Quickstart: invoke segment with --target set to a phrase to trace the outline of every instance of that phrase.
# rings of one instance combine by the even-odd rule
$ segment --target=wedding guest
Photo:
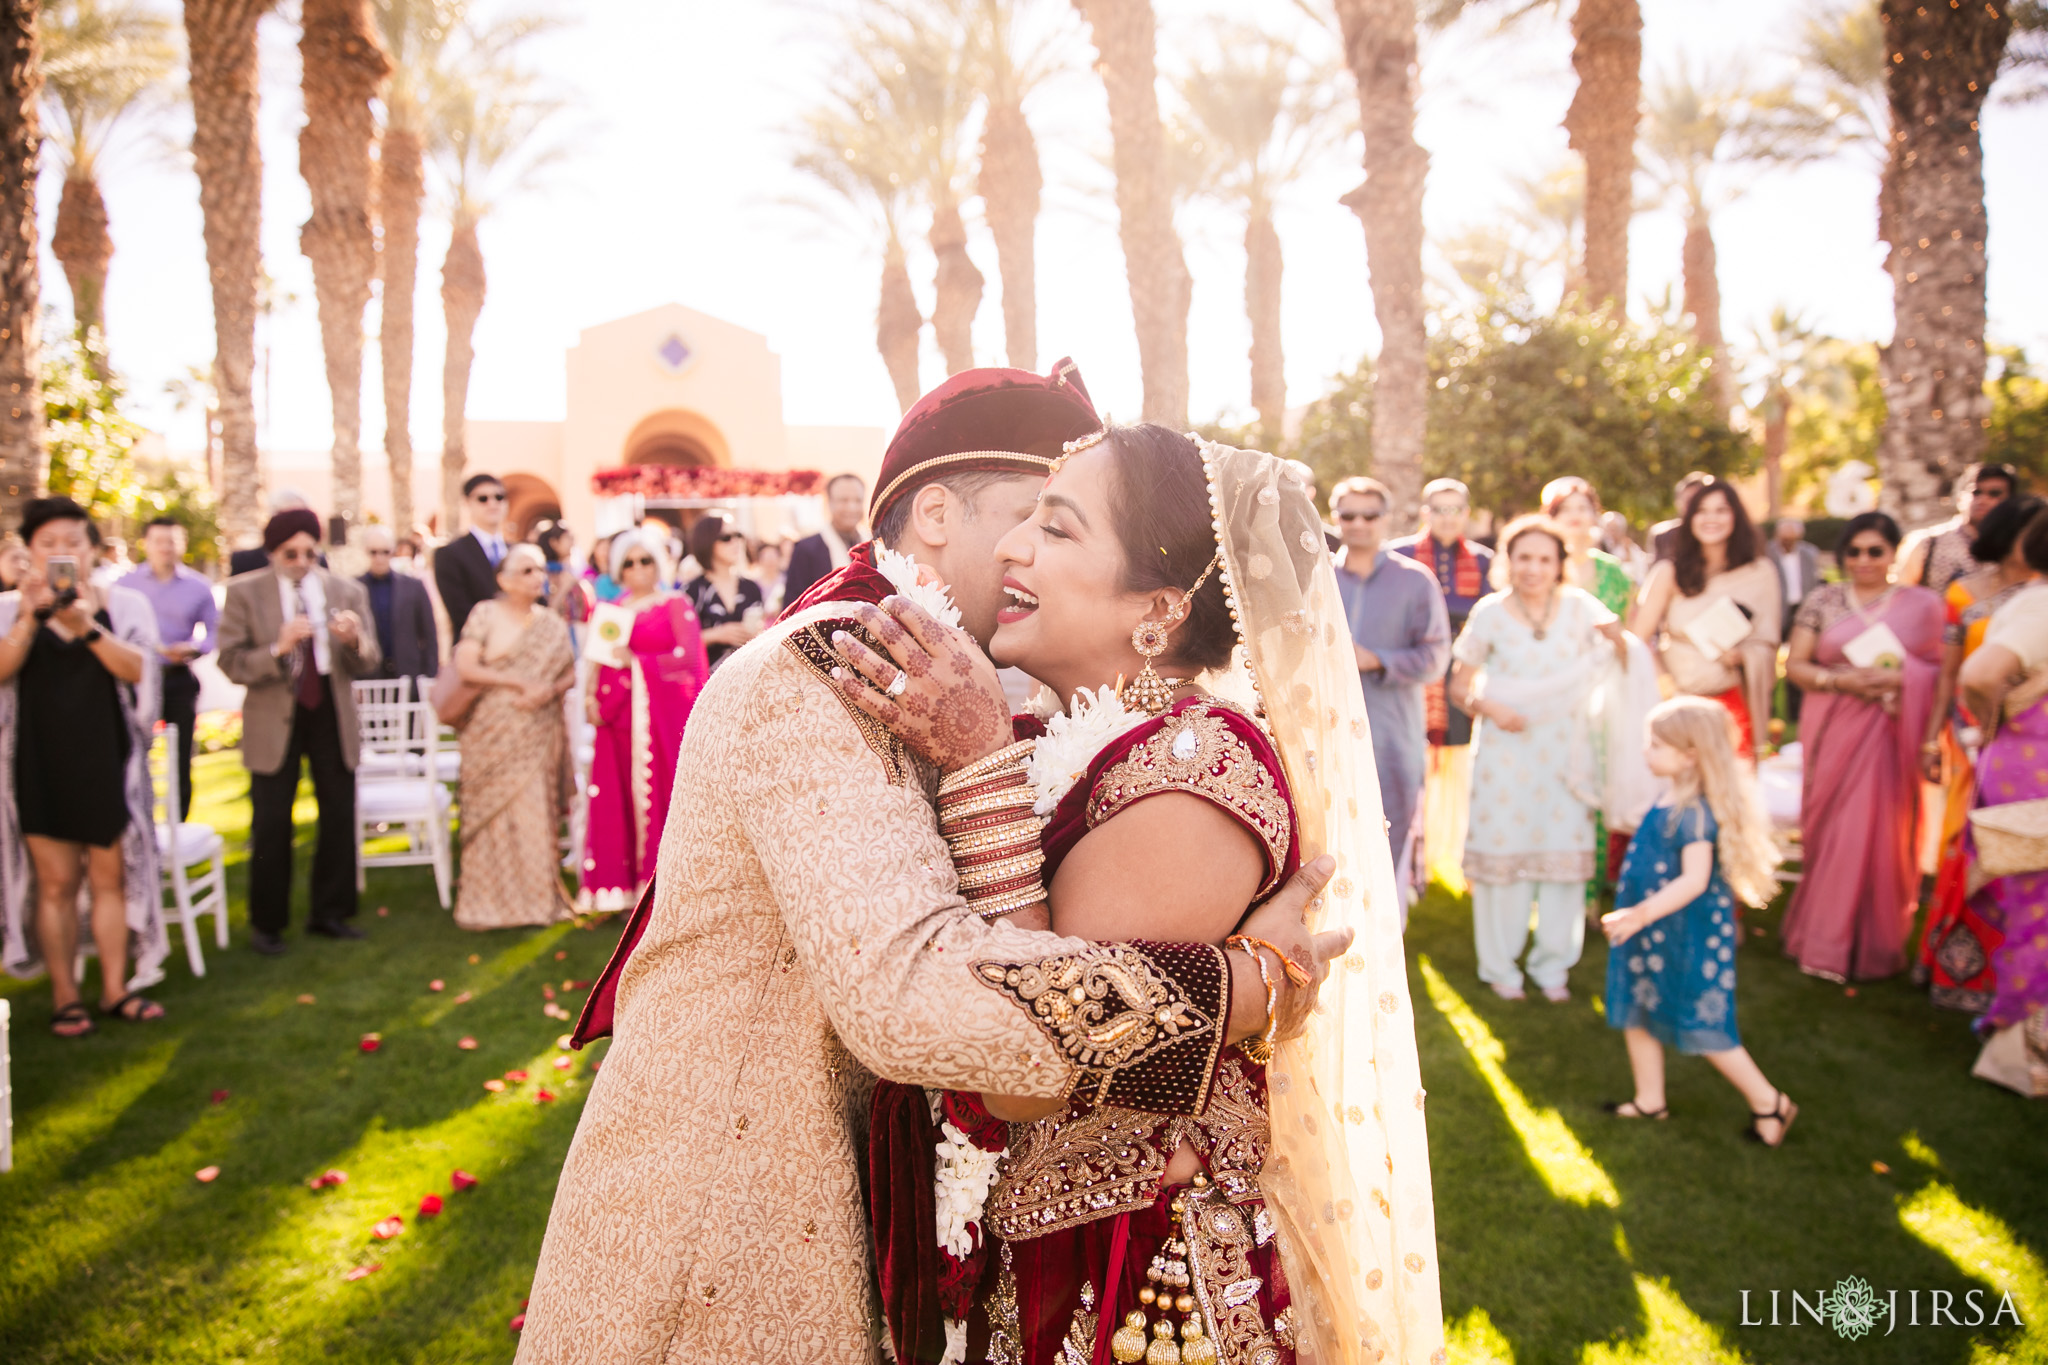
[[[1568,549],[1567,581],[1594,596],[1605,607],[1619,618],[1627,614],[1634,591],[1631,579],[1620,561],[1600,547],[1602,511],[1598,496],[1590,482],[1577,476],[1564,476],[1547,482],[1541,493],[1542,510],[1566,533]]]
[[[423,565],[422,555],[423,547],[422,541],[417,535],[407,534],[396,537],[391,567],[394,572],[420,578]]]
[[[476,604],[496,595],[496,570],[508,549],[503,530],[507,507],[507,492],[497,476],[481,472],[468,478],[461,487],[471,530],[444,543],[433,556],[433,574],[448,618],[451,639],[460,639],[469,614]]]
[[[311,772],[319,816],[306,932],[336,939],[362,939],[365,933],[347,921],[356,913],[355,774],[360,745],[351,682],[375,674],[382,660],[376,636],[364,623],[370,609],[361,584],[318,567],[320,522],[313,510],[300,508],[278,513],[264,527],[272,568],[239,576],[228,584],[222,614],[218,662],[228,680],[244,685],[242,759],[250,774],[252,808],[248,901],[253,947],[266,957],[284,953],[293,872],[294,804],[303,762]]]
[[[586,717],[595,728],[594,751],[587,791],[586,845],[577,907],[605,911],[629,909],[652,876],[675,780],[677,754],[690,711],[710,672],[696,613],[685,596],[665,590],[661,547],[637,529],[613,538],[609,552],[626,594],[614,605],[632,614],[633,624],[616,663],[600,657],[594,647],[586,649],[588,672],[583,690]]]
[[[703,513],[693,526],[690,537],[690,551],[704,572],[685,586],[685,593],[697,615],[711,668],[715,670],[727,656],[762,632],[765,622],[764,594],[760,583],[744,574],[745,535],[731,522],[717,513]]]
[[[31,555],[17,534],[10,532],[0,539],[0,592],[11,592],[17,590],[30,565]]]
[[[1651,557],[1653,562],[1662,562],[1671,558],[1674,552],[1674,539],[1692,495],[1697,489],[1712,480],[1712,476],[1700,471],[1692,471],[1683,476],[1674,488],[1674,506],[1679,512],[1679,516],[1652,524],[1650,529]]]
[[[137,568],[129,558],[127,541],[120,537],[105,537],[94,540],[98,563],[92,574],[93,585],[103,589],[120,582]]]
[[[1472,721],[1464,712],[1447,704],[1448,664],[1443,678],[1431,683],[1425,693],[1427,739],[1430,746],[1425,787],[1424,843],[1431,877],[1458,893],[1464,889],[1462,858],[1469,814]],[[1469,489],[1457,479],[1441,478],[1427,483],[1422,491],[1423,531],[1389,542],[1388,549],[1418,561],[1436,577],[1444,600],[1453,642],[1458,637],[1476,603],[1488,593],[1495,552],[1467,537],[1472,518]]]
[[[561,618],[569,629],[572,648],[580,655],[584,626],[597,600],[589,585],[573,564],[574,538],[569,528],[562,523],[552,523],[539,530],[533,540],[544,556],[548,587],[543,600],[546,606]]]
[[[1737,901],[1761,908],[1773,899],[1778,854],[1756,779],[1734,750],[1732,717],[1701,697],[1666,701],[1649,715],[1647,755],[1650,771],[1672,783],[1670,794],[1648,813],[1630,847],[1613,911],[1603,916],[1602,927],[1610,943],[1605,1008],[1609,1028],[1623,1030],[1634,1082],[1633,1098],[1603,1107],[1623,1119],[1668,1119],[1663,1048],[1704,1057],[1742,1094],[1753,1116],[1745,1136],[1771,1147],[1781,1146],[1800,1108],[1768,1080],[1740,1041],[1735,1012]]]
[[[1671,556],[1656,563],[1646,580],[1629,623],[1630,632],[1657,650],[1658,669],[1677,693],[1711,697],[1727,707],[1737,722],[1744,757],[1754,755],[1756,737],[1769,719],[1780,642],[1781,588],[1775,564],[1759,554],[1758,538],[1744,505],[1731,485],[1710,477],[1695,486],[1671,538]],[[1724,600],[1732,602],[1749,624],[1748,634],[1716,657],[1705,652],[1687,630]]]
[[[423,581],[394,569],[396,541],[388,527],[373,522],[362,529],[359,536],[370,566],[357,580],[364,588],[381,655],[381,665],[372,676],[389,679],[435,676],[439,668],[439,643],[432,604]]]
[[[785,547],[781,541],[761,541],[752,551],[750,575],[762,588],[767,615],[772,619],[779,615],[786,601],[786,568]]]
[[[1960,669],[1982,643],[1993,616],[2001,607],[2039,579],[2025,558],[2025,531],[2047,505],[2039,498],[2023,495],[2002,501],[1983,517],[1970,549],[1978,571],[1952,581],[1945,592],[1946,622],[1941,670],[1920,751],[1923,772],[1929,782],[1945,786],[1941,828],[1942,852],[1913,976],[1916,984],[1928,984],[1935,1005],[1981,1013],[1990,1000],[1993,983],[1990,958],[2001,942],[2002,930],[1968,894],[1971,846],[1965,835],[1968,812],[1975,803],[1978,776],[1971,757],[1989,728],[1966,707],[1955,706]],[[1958,734],[1959,727],[1979,732]]]
[[[609,571],[611,538],[601,536],[592,546],[588,564],[583,574],[598,602],[616,601],[623,593],[622,587]]]
[[[1593,768],[1587,719],[1597,651],[1623,649],[1620,621],[1589,594],[1564,582],[1566,535],[1551,519],[1537,515],[1520,518],[1505,527],[1498,552],[1506,564],[1504,589],[1480,601],[1453,648],[1452,702],[1482,723],[1475,743],[1470,822],[1463,867],[1472,888],[1475,938],[1480,977],[1505,1001],[1524,998],[1522,956],[1534,904],[1537,926],[1526,974],[1554,1004],[1570,999],[1567,978],[1583,947],[1585,884],[1595,873],[1593,807],[1571,786],[1571,773]],[[1473,685],[1483,669],[1484,691]]]
[[[1920,881],[1914,847],[1922,781],[1918,751],[1938,675],[1944,612],[1941,598],[1930,589],[1891,581],[1900,530],[1889,514],[1872,511],[1852,518],[1844,529],[1838,559],[1847,581],[1823,585],[1806,595],[1795,623],[1786,672],[1807,692],[1801,731],[1804,753],[1801,819],[1805,868],[1781,927],[1784,949],[1809,974],[1837,982],[1894,975],[1905,966],[1904,943],[1914,919]],[[1851,663],[1847,648],[1882,625],[1903,649],[1898,662]]]
[[[1617,511],[1609,510],[1602,513],[1600,519],[1600,547],[1617,560],[1623,567],[1633,584],[1639,585],[1650,569],[1650,555],[1635,541],[1628,519]]]
[[[1779,572],[1783,605],[1781,625],[1785,639],[1789,641],[1798,607],[1806,594],[1822,582],[1818,548],[1805,539],[1806,523],[1797,516],[1781,516],[1776,523],[1766,551]],[[1796,725],[1800,718],[1803,692],[1787,678],[1785,685],[1788,721]]]
[[[462,871],[453,918],[462,928],[484,929],[553,923],[574,913],[561,881],[560,830],[568,809],[573,780],[562,699],[574,681],[574,659],[567,622],[539,602],[548,578],[543,552],[529,543],[510,546],[498,569],[499,595],[473,609],[452,660],[463,682],[483,689],[463,729],[461,789]]]
[[[1947,521],[1914,531],[1901,550],[1897,582],[1924,585],[1941,593],[1957,578],[1968,574],[1975,567],[1968,551],[1985,517],[1998,504],[2014,496],[2019,486],[2018,475],[2010,465],[1995,463],[1969,465],[1956,485],[1957,514]]]
[[[218,618],[210,581],[183,563],[187,540],[185,528],[167,515],[149,521],[144,533],[145,564],[121,579],[121,585],[143,594],[153,609],[159,639],[161,720],[177,728],[178,744],[176,764],[181,802],[180,821],[189,817],[192,801],[191,760],[200,684],[190,664],[216,647]]]
[[[791,551],[784,583],[784,603],[794,603],[813,583],[848,564],[850,548],[862,540],[861,525],[867,502],[865,483],[857,476],[843,473],[826,484],[827,524],[820,532],[798,541]]]
[[[1450,655],[1451,635],[1443,597],[1433,574],[1411,559],[1385,550],[1382,539],[1392,496],[1384,485],[1370,478],[1348,478],[1333,488],[1329,505],[1343,541],[1336,568],[1336,580],[1353,641],[1373,743],[1383,810],[1394,858],[1403,925],[1416,884],[1414,861],[1426,764],[1425,687],[1442,676]]]
[[[230,556],[228,572],[231,577],[248,572],[264,570],[270,567],[269,555],[262,547],[260,543],[233,551]],[[270,516],[289,510],[308,508],[310,504],[305,495],[291,488],[280,488],[272,492],[268,500],[267,511]],[[327,567],[324,554],[318,562],[321,568]]]
[[[39,957],[50,978],[55,1036],[76,1039],[96,1030],[75,975],[81,885],[89,889],[91,932],[101,958],[101,1016],[130,1023],[161,1019],[164,1008],[131,988],[127,965],[132,933],[135,946],[134,981],[160,981],[169,946],[161,913],[153,796],[146,759],[155,718],[158,642],[151,603],[128,587],[93,585],[89,514],[74,500],[55,496],[25,503],[20,530],[30,555],[18,590],[0,597],[0,903],[4,903],[5,967],[17,976],[33,975]],[[54,582],[52,560],[69,559],[69,587]]]

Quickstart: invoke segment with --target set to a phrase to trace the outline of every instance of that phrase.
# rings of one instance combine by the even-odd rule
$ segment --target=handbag
[[[2048,1098],[2048,1016],[2037,1008],[2025,1020],[2003,1027],[1985,1043],[1972,1069],[1972,1076],[2003,1086],[2029,1098]]]
[[[1968,815],[1977,853],[1976,865],[1987,879],[2048,870],[2048,798],[2038,798],[1973,809]]]
[[[452,660],[435,675],[430,695],[430,702],[439,721],[454,728],[459,732],[466,724],[483,690],[481,686],[463,681]]]

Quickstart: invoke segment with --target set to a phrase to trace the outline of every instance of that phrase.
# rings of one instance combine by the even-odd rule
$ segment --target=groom
[[[1059,1099],[1081,1085],[1125,1107],[1185,1113],[1189,1061],[1263,1028],[1268,1000],[1250,958],[1194,944],[1095,944],[983,921],[966,910],[930,801],[935,774],[844,700],[832,680],[831,632],[856,629],[852,607],[890,594],[870,542],[764,635],[728,659],[697,701],[678,762],[723,777],[714,801],[679,794],[671,809],[652,899],[637,910],[615,961],[613,1004],[594,991],[590,1015],[615,1009],[616,1037],[564,1165],[518,1353],[523,1362],[869,1361],[879,1341],[859,1173],[868,1096],[876,1075],[911,1084]],[[1047,378],[1007,369],[959,374],[912,408],[886,454],[872,516],[879,535],[949,583],[968,629],[986,639],[1001,593],[992,546],[1027,514],[1060,445],[1100,424],[1069,361]],[[1318,867],[1258,910],[1244,928],[1323,968],[1349,936],[1308,937],[1302,911],[1329,874]],[[1105,990],[1106,1015],[1090,1027],[1059,1001],[984,982],[970,969],[986,962],[1054,970],[1072,966]],[[986,753],[1009,742],[1005,717],[962,714],[958,731]],[[1277,1005],[1282,1035],[1297,1031],[1313,1002],[1312,988],[1285,989]],[[1196,1022],[1176,1034],[1155,1022],[1179,1014]]]

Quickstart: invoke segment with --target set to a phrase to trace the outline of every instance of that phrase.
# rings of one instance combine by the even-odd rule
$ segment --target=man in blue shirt
[[[155,611],[160,638],[162,719],[177,728],[180,820],[188,819],[192,802],[191,759],[200,685],[190,665],[194,659],[215,649],[217,610],[209,580],[182,563],[187,541],[185,528],[167,515],[150,520],[144,532],[145,563],[122,578],[121,584],[148,597]]]
[[[1389,552],[1383,544],[1391,498],[1386,486],[1370,478],[1349,478],[1335,485],[1329,504],[1341,538],[1336,567],[1339,590],[1351,632],[1370,724],[1382,799],[1401,895],[1403,926],[1414,888],[1413,857],[1426,765],[1425,687],[1442,676],[1450,657],[1451,633],[1444,598],[1434,574],[1410,557]]]

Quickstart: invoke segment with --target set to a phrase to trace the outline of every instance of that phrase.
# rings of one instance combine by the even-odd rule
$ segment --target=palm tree
[[[437,152],[452,199],[451,237],[443,268],[442,296],[447,334],[443,376],[442,524],[449,532],[458,525],[466,456],[466,403],[474,355],[473,334],[485,300],[487,279],[477,228],[485,216],[560,155],[559,149],[538,146],[536,134],[562,106],[540,94],[535,78],[509,61],[508,25],[476,36],[464,65],[437,78],[432,118],[441,135]]]
[[[882,95],[866,73],[843,74],[831,90],[827,102],[805,115],[796,134],[795,168],[813,178],[879,230],[883,239],[883,260],[877,316],[877,345],[902,410],[907,412],[922,392],[919,370],[919,339],[924,321],[908,274],[902,228],[912,177],[899,123],[883,116]]]
[[[426,192],[424,159],[430,135],[426,107],[433,72],[465,6],[461,0],[376,0],[376,16],[385,49],[392,60],[392,76],[385,94],[376,193],[382,287],[379,336],[385,415],[385,447],[390,476],[393,524],[404,531],[414,525],[412,445],[410,423],[419,224]]]
[[[98,0],[68,0],[45,7],[42,25],[45,111],[67,170],[50,247],[66,273],[73,301],[74,326],[82,342],[93,330],[104,330],[103,293],[113,246],[98,176],[98,161],[118,123],[166,87],[182,56],[174,21],[127,3],[104,8]],[[104,358],[104,338],[86,353],[94,363]]]
[[[1173,216],[1173,195],[1167,172],[1166,142],[1156,88],[1156,24],[1151,0],[1073,0],[1090,27],[1109,104],[1120,233],[1138,343],[1143,391],[1142,418],[1185,429],[1189,396],[1187,323],[1193,285]]]
[[[1986,301],[1985,210],[1979,114],[2002,63],[2014,20],[2006,7],[1987,3],[1945,8],[1902,0],[1881,0],[1884,31],[1891,53],[1887,89],[1894,136],[1880,191],[1880,219],[1890,248],[1886,264],[1895,288],[1894,340],[1878,352],[1888,410],[1878,454],[1885,506],[1910,525],[1939,517],[1954,479],[1983,448]]]
[[[1184,125],[1174,130],[1179,141],[1191,151],[1196,177],[1193,191],[1222,201],[1245,214],[1247,264],[1245,297],[1250,329],[1251,398],[1268,444],[1279,441],[1286,406],[1281,324],[1282,243],[1274,224],[1275,199],[1329,146],[1333,111],[1330,72],[1310,67],[1294,45],[1270,34],[1233,26],[1218,33],[1215,56],[1194,66],[1176,83],[1184,110]]]
[[[38,241],[35,192],[42,135],[38,108],[41,92],[36,0],[7,0],[0,16],[0,149],[0,381],[9,384],[9,394],[0,401],[0,509],[10,526],[18,522],[22,503],[41,494],[46,472],[40,380]]]
[[[1020,36],[1018,20],[1029,0],[953,0],[962,10],[968,36],[967,53],[969,77],[986,100],[976,184],[996,248],[1001,281],[1007,363],[1012,367],[1036,371],[1035,230],[1043,186],[1038,148],[1022,105],[1059,67],[1050,46],[1031,46]]]
[[[221,529],[229,544],[239,546],[258,530],[258,458],[252,386],[258,282],[261,274],[260,231],[262,166],[257,131],[258,89],[257,23],[276,0],[184,0],[183,11],[189,57],[189,83],[194,115],[193,155],[198,178],[216,333],[215,379],[219,400],[222,452]]]
[[[1760,392],[1754,407],[1763,418],[1763,455],[1769,518],[1775,520],[1783,509],[1783,465],[1793,408],[1801,391],[1832,370],[1816,363],[1827,339],[1802,315],[1780,305],[1773,308],[1767,323],[1752,332],[1753,367]]]
[[[332,410],[333,515],[349,526],[362,517],[360,436],[363,318],[376,268],[372,207],[372,149],[377,131],[371,105],[392,70],[367,0],[302,0],[302,86],[306,118],[299,142],[300,168],[312,198],[312,215],[301,230],[300,247],[311,261]]]

